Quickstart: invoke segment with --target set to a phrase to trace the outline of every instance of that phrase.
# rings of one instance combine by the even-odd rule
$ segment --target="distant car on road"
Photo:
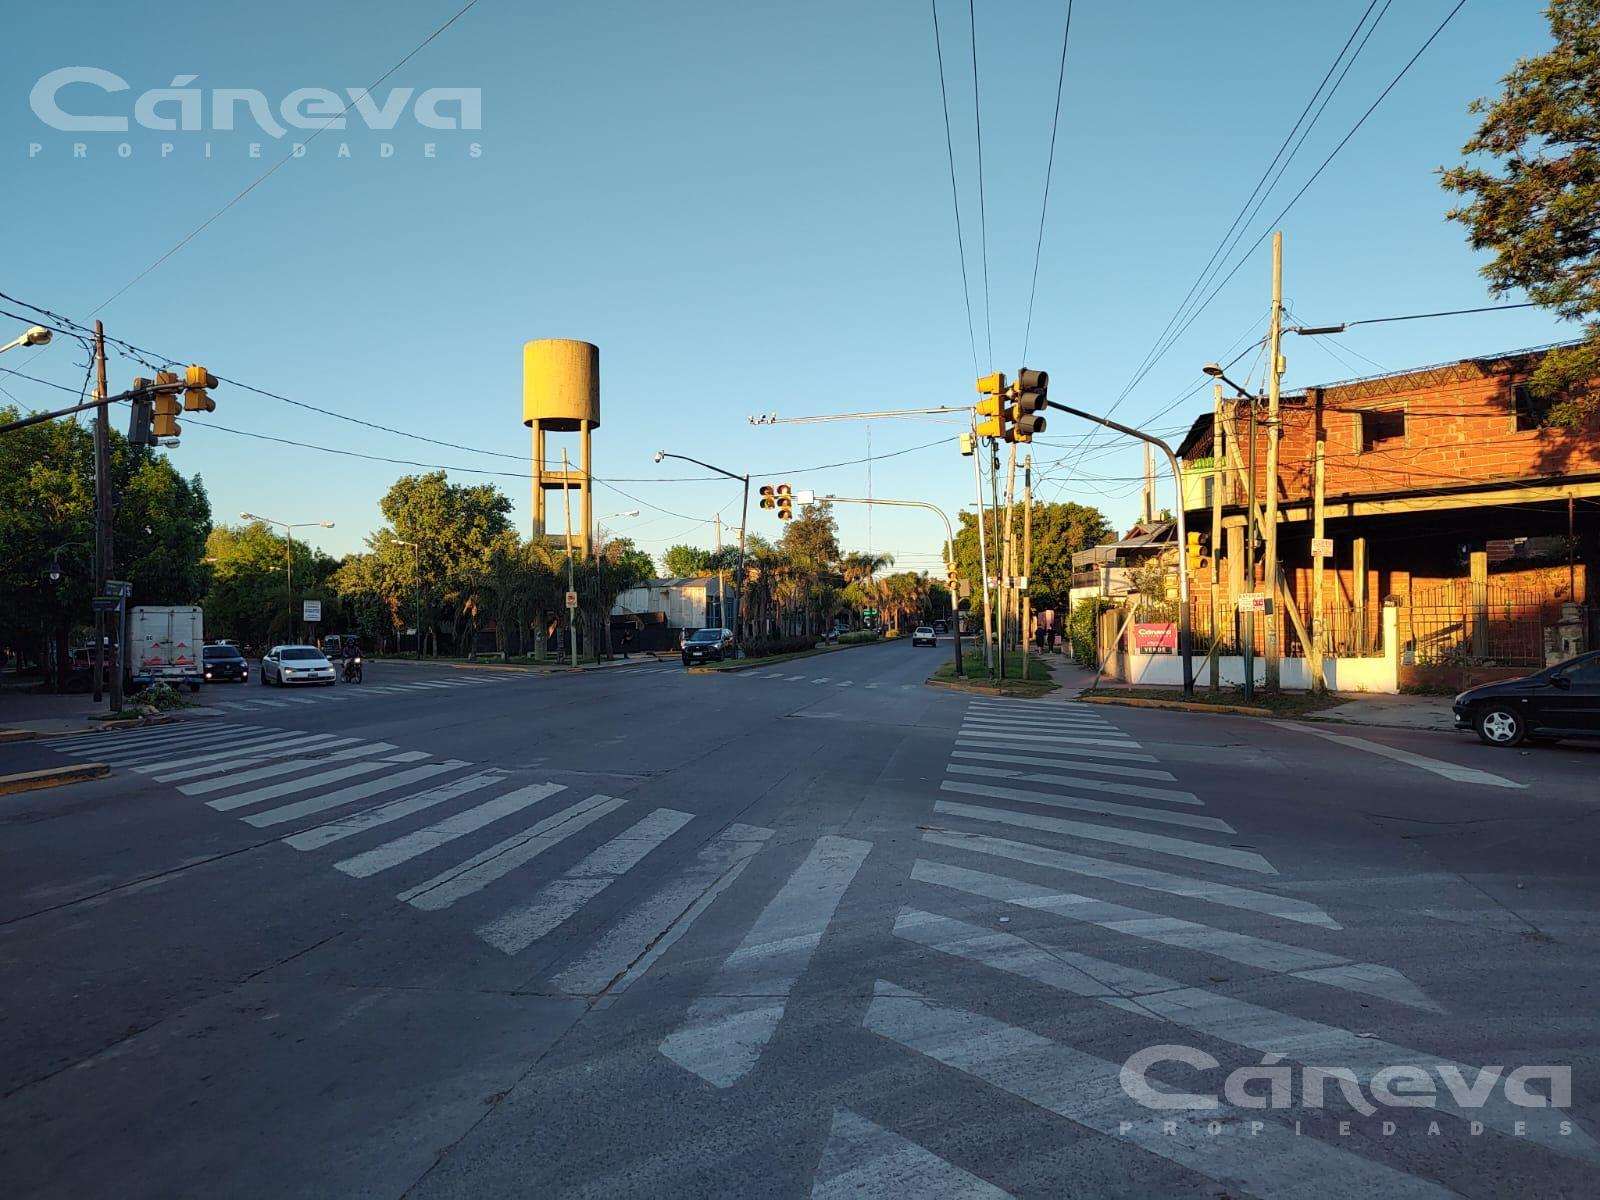
[[[696,630],[684,640],[681,653],[682,661],[685,666],[712,661],[721,661],[733,654],[733,634],[730,629],[710,627]]]
[[[317,684],[331,686],[336,682],[336,670],[319,648],[307,645],[281,645],[272,647],[261,659],[260,682],[264,685],[278,685]]]
[[[248,682],[248,664],[238,647],[230,643],[206,644],[202,650],[203,677],[206,682],[236,681],[242,683]]]
[[[949,632],[949,625],[947,621],[941,620],[935,620],[932,627],[935,633],[939,635],[947,635]]]
[[[1564,737],[1600,737],[1600,652],[1587,653],[1524,677],[1481,685],[1458,694],[1452,702],[1456,729],[1475,731],[1482,742],[1492,746],[1511,747],[1523,742],[1548,743]]]
[[[934,627],[926,625],[915,627],[911,641],[914,647],[922,645],[937,646],[937,637]]]

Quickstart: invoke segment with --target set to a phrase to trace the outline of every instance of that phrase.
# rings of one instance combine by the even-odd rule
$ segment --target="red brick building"
[[[1281,398],[1278,479],[1279,553],[1286,584],[1309,627],[1312,609],[1317,453],[1321,444],[1323,535],[1333,542],[1332,558],[1324,558],[1322,618],[1330,652],[1363,653],[1380,637],[1380,609],[1385,600],[1401,608],[1399,628],[1408,658],[1420,664],[1541,665],[1558,639],[1572,637],[1570,604],[1583,605],[1589,645],[1600,644],[1588,587],[1589,572],[1600,563],[1600,421],[1577,429],[1553,427],[1525,385],[1544,349],[1471,359],[1307,389]],[[1212,486],[1186,486],[1189,528],[1206,543],[1198,590],[1208,611],[1211,578],[1224,601],[1252,589],[1246,573],[1245,528],[1252,441],[1258,514],[1264,513],[1267,482],[1266,405],[1227,399],[1196,421],[1178,450],[1192,485],[1209,475]],[[1287,653],[1302,653],[1291,621],[1283,622],[1279,640]]]

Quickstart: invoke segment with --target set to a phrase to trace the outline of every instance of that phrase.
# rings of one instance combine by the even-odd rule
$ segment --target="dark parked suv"
[[[704,628],[695,631],[684,640],[681,653],[682,661],[685,666],[712,661],[720,661],[733,655],[733,632],[725,628]]]
[[[1524,677],[1491,683],[1464,691],[1455,697],[1453,706],[1456,728],[1475,731],[1487,745],[1510,747],[1527,740],[1546,742],[1569,736],[1600,736],[1600,652],[1591,652]]]

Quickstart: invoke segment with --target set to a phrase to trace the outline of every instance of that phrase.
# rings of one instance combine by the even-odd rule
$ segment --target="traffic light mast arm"
[[[1179,615],[1179,639],[1183,668],[1183,690],[1186,695],[1194,695],[1192,649],[1190,645],[1189,574],[1184,556],[1187,549],[1185,510],[1181,469],[1175,453],[1167,443],[1158,437],[1108,419],[1051,400],[1046,402],[1048,407],[1111,429],[1156,447],[1166,456],[1171,469],[1176,490],[1175,515],[1178,551]]]
[[[152,397],[154,393],[153,389],[132,389],[103,399],[99,399],[49,412],[38,413],[0,426],[0,435],[64,416],[129,400]]]

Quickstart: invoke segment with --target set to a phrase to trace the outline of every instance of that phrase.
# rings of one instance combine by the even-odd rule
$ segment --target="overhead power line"
[[[975,133],[977,156],[977,169],[980,204],[980,231],[982,255],[986,336],[989,370],[993,371],[992,328],[990,311],[989,264],[987,249],[985,185],[983,161],[983,146],[979,92],[979,78],[976,45],[975,12],[975,0],[969,0],[969,20],[974,97]]]
[[[976,378],[980,373],[976,352],[975,325],[971,304],[971,291],[965,259],[965,251],[955,167],[946,82],[936,0],[930,0],[933,22],[950,178],[958,244],[958,250],[963,288],[963,297],[966,310],[974,374]]]
[[[293,150],[272,165],[181,239],[93,309],[90,316],[97,314],[183,249],[191,241],[295,157]],[[361,95],[372,92],[480,2],[469,0],[464,5],[372,83]],[[307,145],[344,118],[357,103],[354,95],[341,112],[310,132],[301,145]]]
[[[1025,365],[1031,337],[1031,325],[1034,308],[1053,169],[1053,165],[1061,108],[1066,60],[1072,20],[1073,0],[1067,0],[1055,102],[1044,183],[1043,194],[1030,289],[1021,362]]]

